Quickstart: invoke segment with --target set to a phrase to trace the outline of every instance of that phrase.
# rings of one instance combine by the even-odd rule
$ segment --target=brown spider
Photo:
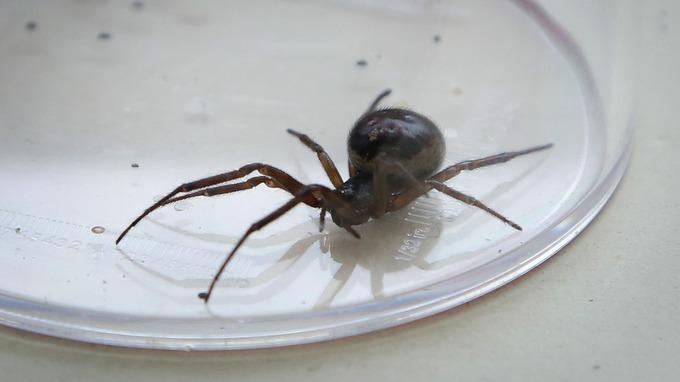
[[[301,203],[320,209],[320,230],[323,230],[325,215],[329,213],[335,223],[356,237],[361,237],[352,227],[366,222],[371,218],[378,219],[386,213],[402,209],[417,198],[434,189],[472,206],[482,209],[518,230],[522,228],[476,199],[449,187],[443,183],[459,174],[464,170],[471,170],[508,161],[519,156],[550,148],[552,143],[519,151],[502,153],[475,160],[462,161],[435,173],[442,163],[445,152],[444,138],[435,124],[426,117],[413,111],[399,108],[377,109],[378,103],[392,92],[388,89],[379,94],[367,110],[354,125],[348,136],[349,170],[350,178],[344,182],[333,162],[323,148],[306,135],[289,129],[287,131],[316,153],[335,189],[316,184],[304,185],[282,170],[266,164],[258,163],[247,164],[239,169],[181,185],[147,209],[128,226],[115,241],[117,245],[133,226],[157,208],[181,200],[199,196],[214,196],[253,188],[259,184],[282,189],[293,195],[292,199],[251,226],[240,239],[226,258],[213,278],[207,292],[200,293],[199,297],[207,303],[219,278],[236,252],[248,237]],[[222,185],[218,184],[244,177],[256,170],[262,175],[250,178],[242,182]]]

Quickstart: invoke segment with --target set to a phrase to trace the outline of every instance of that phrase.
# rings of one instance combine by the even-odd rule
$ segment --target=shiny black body
[[[347,139],[348,157],[354,174],[336,190],[344,200],[353,204],[357,213],[348,221],[347,217],[337,216],[331,208],[330,212],[335,223],[339,225],[357,225],[365,222],[370,218],[378,218],[384,211],[374,211],[373,207],[375,197],[387,197],[399,193],[409,186],[408,175],[421,181],[433,174],[442,164],[445,153],[445,143],[443,135],[434,123],[425,116],[410,110],[398,108],[387,108],[378,110],[370,110],[359,118],[350,131]],[[385,163],[393,163],[399,165],[405,172],[386,167],[386,182],[390,195],[376,195],[374,188],[374,172]]]
[[[349,160],[359,173],[374,173],[376,165],[376,159],[381,157],[387,160],[399,161],[410,174],[421,180],[433,174],[442,164],[445,152],[445,144],[443,135],[434,123],[426,117],[410,110],[395,108],[389,108],[366,113],[357,121],[349,133],[347,141]]]

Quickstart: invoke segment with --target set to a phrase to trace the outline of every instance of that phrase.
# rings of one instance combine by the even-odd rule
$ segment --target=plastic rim
[[[350,307],[333,308],[326,311],[308,313],[303,320],[297,315],[270,317],[264,320],[251,320],[242,324],[253,325],[265,322],[290,323],[285,329],[237,338],[200,338],[184,335],[157,337],[140,335],[132,332],[112,331],[103,328],[71,325],[59,320],[41,318],[37,315],[28,315],[7,311],[0,311],[0,324],[37,333],[74,340],[124,347],[177,350],[217,350],[274,347],[315,342],[340,338],[392,327],[432,315],[465,303],[494,290],[521,276],[545,261],[571,241],[589,224],[608,201],[625,172],[632,150],[632,127],[628,126],[622,136],[628,141],[615,163],[574,207],[554,224],[516,250],[499,259],[481,267],[476,272],[483,274],[483,282],[461,288],[460,278],[464,279],[465,275],[417,290],[376,302],[371,302]],[[577,52],[577,58],[587,71],[587,64],[567,33],[538,6],[529,0],[514,0],[516,4],[522,8],[548,33],[566,43],[568,48]],[[50,310],[43,305],[0,295],[3,306],[20,306],[22,311],[37,312]],[[518,265],[499,273],[499,263],[522,259]],[[112,317],[91,312],[91,316],[107,320],[116,320]],[[312,326],[305,325],[305,320],[314,319],[316,324]],[[594,90],[594,82],[583,84],[588,89]],[[591,73],[585,73],[585,78],[591,81]],[[361,313],[371,311],[370,318]],[[593,96],[598,102],[597,93],[593,91]]]

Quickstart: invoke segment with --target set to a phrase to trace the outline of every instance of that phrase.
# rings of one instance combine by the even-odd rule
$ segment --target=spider
[[[301,203],[320,209],[320,232],[324,227],[326,213],[330,214],[334,223],[347,231],[356,238],[360,238],[359,233],[352,227],[366,222],[370,219],[377,219],[390,212],[402,209],[416,199],[434,189],[462,202],[483,210],[521,232],[521,227],[473,197],[447,186],[443,183],[465,171],[505,162],[520,156],[551,148],[551,143],[518,151],[502,153],[474,160],[466,160],[447,167],[438,172],[445,154],[444,136],[432,121],[419,113],[401,108],[378,108],[379,103],[392,92],[389,88],[378,95],[353,126],[347,139],[348,153],[349,179],[343,180],[334,163],[322,147],[305,134],[289,129],[287,131],[316,153],[334,189],[318,184],[303,184],[287,173],[271,165],[260,163],[252,163],[235,170],[201,179],[181,185],[148,208],[125,229],[116,240],[117,245],[139,221],[158,208],[185,199],[201,196],[210,197],[250,189],[262,184],[289,192],[293,198],[249,227],[229,253],[212,279],[207,291],[199,293],[198,297],[207,304],[221,275],[237,251],[251,234],[261,229]],[[247,176],[256,171],[261,175],[237,183],[221,184]]]

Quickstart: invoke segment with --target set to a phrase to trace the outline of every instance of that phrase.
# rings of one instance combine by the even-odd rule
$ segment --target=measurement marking
[[[427,216],[411,213],[412,212],[407,212],[408,215],[411,216],[419,218],[427,219],[431,219],[433,217],[431,216]]]
[[[422,225],[426,225],[428,226],[433,224],[430,222],[425,222],[417,220],[416,220],[409,218],[404,218],[404,220],[413,223]]]
[[[50,246],[99,256],[110,251],[111,255],[122,256],[113,251],[118,251],[113,243],[113,238],[109,244],[105,241],[118,233],[109,230],[99,235],[92,235],[91,225],[84,225],[0,209],[0,240],[17,240],[16,237],[36,243]],[[175,262],[174,267],[191,268],[201,269],[201,273],[211,275],[205,277],[211,277],[215,267],[222,261],[225,255],[225,251],[198,248],[162,242],[147,238],[139,238],[131,235],[121,250],[133,262],[145,265],[161,265],[165,271],[170,263]],[[254,262],[247,256],[240,256],[234,259],[232,272],[237,270],[240,274],[245,270],[252,269]],[[20,232],[15,232],[16,228],[20,228]],[[232,273],[228,271],[225,275]]]

